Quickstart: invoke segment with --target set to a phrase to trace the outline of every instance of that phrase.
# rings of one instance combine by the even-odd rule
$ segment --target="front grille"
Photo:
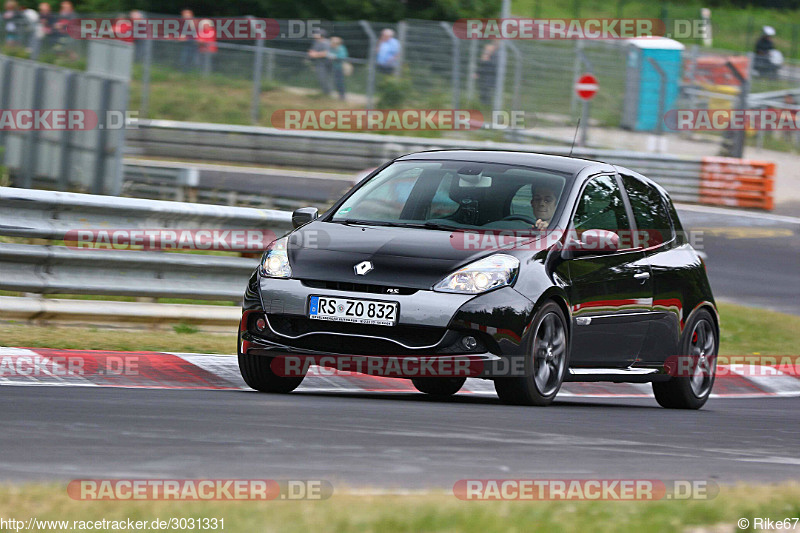
[[[344,291],[391,295],[408,295],[416,293],[418,289],[380,285],[344,282],[330,281],[306,280],[302,280],[303,285],[311,288]]]
[[[367,355],[382,353],[401,353],[405,351],[398,343],[412,347],[430,346],[439,342],[446,333],[446,328],[402,325],[388,326],[380,326],[316,320],[298,316],[269,314],[268,318],[272,328],[276,333],[292,337],[310,333],[315,334],[289,341],[292,346],[316,350]],[[366,338],[362,336],[381,337],[389,340]]]

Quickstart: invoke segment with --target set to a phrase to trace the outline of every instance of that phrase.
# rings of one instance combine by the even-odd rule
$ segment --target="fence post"
[[[586,147],[588,136],[588,123],[590,119],[590,100],[583,99],[582,102],[582,110],[580,124],[580,131],[577,146]],[[592,64],[588,59],[588,58],[581,48],[578,52],[579,57],[587,72],[593,75],[594,71]]]
[[[455,34],[452,29],[452,24],[443,21],[439,24],[449,36],[452,44],[451,84],[452,96],[452,109],[460,109],[460,40]]]
[[[498,63],[495,82],[495,92],[493,102],[493,106],[494,110],[501,110],[503,107],[506,68],[507,56],[506,40],[499,40],[498,59]],[[501,11],[501,18],[511,18],[511,0],[503,0]]]
[[[469,40],[468,63],[468,67],[466,89],[466,98],[470,103],[474,100],[477,59],[478,40],[474,39]]]
[[[275,55],[275,50],[272,48],[266,48],[267,55],[266,70],[266,77],[268,81],[272,81],[274,77]]]
[[[398,60],[397,67],[394,74],[398,78],[402,76],[402,68],[405,61],[405,55],[407,39],[407,25],[406,21],[402,20],[397,23],[397,33],[400,44],[400,52],[398,56]]]
[[[367,103],[367,108],[371,110],[374,106],[375,81],[376,57],[376,52],[377,40],[374,32],[368,22],[364,20],[360,20],[359,23],[369,39],[369,46],[367,58],[367,85],[366,89]]]
[[[730,130],[725,132],[723,139],[721,150],[721,155],[729,157],[734,157],[739,158],[743,157],[745,138],[745,131],[742,129],[734,131]],[[737,105],[739,109],[747,109],[749,93],[751,72],[746,76],[742,76],[733,64],[727,60],[726,65],[733,75],[740,83],[740,91]],[[749,64],[752,65],[752,53],[749,53]]]
[[[150,84],[153,49],[153,41],[147,38],[144,42],[144,57],[142,63],[141,99],[140,100],[140,116],[143,118],[147,117],[149,104]]]
[[[514,78],[514,83],[512,99],[512,110],[519,110],[520,104],[520,93],[522,77],[522,57],[521,52],[515,44],[509,42],[509,48],[513,53],[515,57]]]
[[[2,59],[2,67],[3,71],[2,78],[2,89],[0,89],[0,109],[9,109],[10,107],[12,74],[13,70],[13,63],[8,58]],[[0,146],[5,146],[6,132],[2,129],[0,129]]]
[[[647,59],[654,69],[659,77],[659,89],[658,114],[656,128],[656,135],[658,135],[659,141],[656,148],[656,152],[662,152],[663,146],[662,142],[663,140],[664,127],[663,129],[666,98],[666,93],[667,75],[663,69],[654,58],[648,57]]]
[[[254,61],[253,74],[252,96],[251,105],[251,121],[254,125],[259,123],[260,102],[261,88],[261,81],[263,69],[264,39],[260,38],[256,40],[256,48]]]
[[[575,53],[573,67],[573,72],[572,87],[576,84],[581,74],[583,50],[583,41],[579,39],[574,41],[575,43]],[[574,116],[579,99],[574,90],[571,90],[571,97],[570,114]]]

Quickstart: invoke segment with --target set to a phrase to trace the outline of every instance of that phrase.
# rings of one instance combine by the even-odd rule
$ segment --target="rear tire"
[[[296,377],[284,377],[276,375],[271,367],[272,357],[244,354],[239,352],[238,357],[238,362],[241,374],[246,384],[252,388],[261,392],[278,393],[289,393],[298,387],[306,376]]]
[[[455,377],[450,378],[440,377],[433,378],[417,378],[411,379],[412,383],[417,390],[423,393],[436,397],[446,397],[454,395],[461,389],[467,379]]]
[[[653,389],[656,401],[664,408],[679,409],[699,409],[705,404],[709,397],[715,380],[718,348],[719,344],[717,330],[713,318],[709,312],[703,309],[698,311],[690,323],[686,325],[681,342],[681,357],[690,356],[697,359],[692,363],[692,375],[673,377],[665,382],[653,382]]]
[[[495,388],[500,399],[505,403],[518,405],[539,406],[546,406],[552,403],[560,389],[569,364],[569,346],[567,324],[561,309],[555,302],[550,301],[544,304],[535,315],[530,349],[524,365],[525,375],[521,377],[495,379]]]

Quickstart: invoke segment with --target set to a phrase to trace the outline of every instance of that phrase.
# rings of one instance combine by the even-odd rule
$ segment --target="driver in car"
[[[535,229],[543,230],[547,228],[551,219],[554,214],[558,198],[556,190],[550,186],[544,185],[534,187],[531,202],[531,206],[537,220],[534,225]]]

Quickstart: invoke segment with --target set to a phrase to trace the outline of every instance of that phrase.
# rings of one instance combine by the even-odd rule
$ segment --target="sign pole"
[[[577,145],[582,147],[586,146],[588,134],[588,125],[590,114],[590,102],[597,92],[599,86],[596,78],[591,74],[583,74],[577,81],[574,88],[576,94],[582,101],[582,110],[580,124],[580,131]]]
[[[584,99],[582,102],[582,109],[580,125],[580,131],[578,145],[580,147],[585,147],[587,142],[587,138],[588,134],[587,129],[590,114],[589,112],[590,100]]]

